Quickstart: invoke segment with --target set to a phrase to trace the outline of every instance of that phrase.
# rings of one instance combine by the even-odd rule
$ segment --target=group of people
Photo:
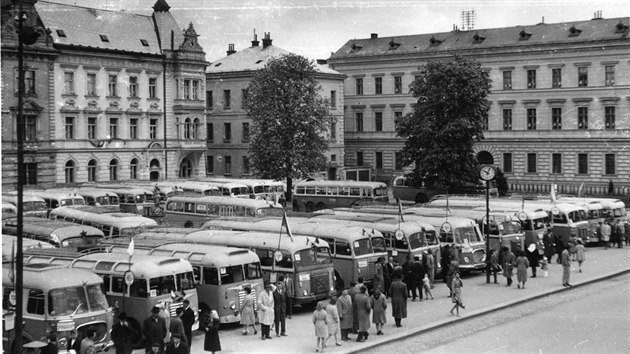
[[[270,332],[273,325],[277,337],[287,336],[286,329],[286,318],[292,319],[292,299],[294,295],[293,279],[280,275],[275,284],[266,282],[264,291],[260,293],[257,300],[258,308],[258,315],[261,328],[261,339],[264,340],[272,339]],[[258,333],[255,325],[254,300],[250,289],[246,288],[246,295],[243,302],[242,313],[247,314],[241,316],[241,323],[243,326],[243,335],[249,334],[248,327],[252,326],[254,330],[254,335]]]
[[[597,232],[598,238],[603,245],[605,249],[612,247],[623,248],[624,240],[626,246],[630,246],[630,228],[627,227],[618,219],[615,221],[609,218],[602,222],[600,221],[597,228]]]

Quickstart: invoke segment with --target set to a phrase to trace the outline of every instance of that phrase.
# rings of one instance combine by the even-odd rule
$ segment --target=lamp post
[[[486,277],[487,283],[490,283],[491,271],[490,247],[489,228],[489,197],[490,181],[494,179],[496,175],[496,170],[494,166],[488,164],[486,165],[482,165],[479,171],[479,177],[485,181],[486,187],[486,219],[485,223],[486,249]]]

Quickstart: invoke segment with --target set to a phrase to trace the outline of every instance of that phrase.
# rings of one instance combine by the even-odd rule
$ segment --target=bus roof
[[[208,203],[216,205],[242,206],[243,207],[252,207],[257,209],[262,208],[281,208],[281,204],[273,203],[273,204],[263,200],[257,199],[234,198],[223,196],[172,196],[167,199],[167,204],[170,202],[179,202],[202,203]]]
[[[23,196],[33,196],[45,199],[67,199],[80,200],[84,202],[84,198],[83,197],[72,192],[67,191],[63,191],[35,190],[28,190],[23,192]]]
[[[38,235],[52,235],[54,234],[59,237],[59,241],[61,241],[69,235],[80,235],[83,231],[88,235],[93,236],[95,235],[103,237],[104,233],[100,229],[86,225],[78,225],[74,223],[61,220],[54,220],[35,217],[29,217],[25,216],[23,219],[23,228],[24,232],[37,234]],[[3,227],[7,226],[12,227],[17,227],[17,217],[3,220]]]
[[[156,226],[158,224],[155,220],[141,216],[137,214],[106,211],[104,208],[102,213],[94,213],[92,208],[100,208],[91,206],[85,207],[74,207],[68,206],[54,209],[51,212],[51,216],[70,217],[82,220],[101,223],[118,227],[118,228],[131,227]]]
[[[79,257],[72,262],[72,267],[79,268],[94,269],[100,271],[106,271],[110,273],[123,273],[130,268],[136,277],[151,278],[192,271],[192,265],[187,261],[179,258],[158,256],[140,255],[134,255],[131,257],[126,253],[93,253]]]
[[[2,234],[2,253],[3,261],[10,260],[13,246],[17,247],[17,236]],[[24,249],[35,248],[54,248],[54,245],[46,242],[24,238],[22,239]]]
[[[361,225],[366,228],[373,228],[382,232],[394,232],[399,228],[407,235],[422,231],[435,232],[434,226],[428,223],[417,220],[411,220],[399,221],[397,215],[392,214],[360,213],[348,211],[349,212],[336,212],[333,214],[328,214],[322,213],[310,218],[311,221],[322,223],[326,220],[337,220],[341,222],[345,222],[349,225]]]
[[[2,201],[5,202],[15,205],[17,204],[17,194],[2,193]],[[23,202],[35,202],[33,201],[45,202],[43,198],[36,196],[31,194],[23,193]]]
[[[46,290],[77,286],[82,286],[85,284],[100,284],[103,282],[101,277],[87,270],[67,268],[58,265],[42,264],[24,264],[23,271],[23,284],[25,288],[36,288]],[[11,284],[8,274],[10,268],[3,263],[3,286]]]
[[[14,214],[17,213],[17,209],[15,205],[7,202],[2,202],[2,213],[4,217],[4,213],[10,213]]]
[[[362,187],[381,188],[385,188],[388,186],[384,183],[380,182],[356,181],[350,180],[344,180],[340,181],[336,180],[324,180],[322,181],[309,181],[299,182],[294,186],[331,186],[354,187]]]

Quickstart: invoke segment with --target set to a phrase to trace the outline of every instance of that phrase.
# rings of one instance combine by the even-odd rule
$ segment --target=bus
[[[171,188],[172,190],[176,190],[180,193],[193,195],[200,196],[219,196],[224,195],[223,190],[213,183],[205,181],[167,181],[157,183],[159,187]],[[227,197],[230,193],[228,190]]]
[[[2,202],[2,214],[3,218],[5,215],[13,215],[17,214],[17,209],[15,205],[8,203]]]
[[[264,289],[262,272],[259,258],[254,252],[246,249],[234,248],[203,244],[172,242],[152,238],[150,232],[134,237],[135,253],[159,256],[175,257],[187,260],[192,264],[194,274],[198,283],[197,288],[199,299],[199,311],[203,313],[212,309],[216,309],[222,323],[239,323],[241,318],[242,304],[245,293],[245,288],[249,287],[254,298]],[[126,252],[130,239],[126,238],[107,239],[100,245],[104,247],[114,247],[111,252]]]
[[[147,237],[158,240],[197,243],[249,249],[256,253],[260,260],[264,280],[275,283],[280,275],[291,278],[294,282],[295,292],[293,300],[295,304],[313,303],[326,298],[330,292],[334,290],[334,265],[331,257],[330,248],[326,241],[306,236],[280,237],[276,234],[265,232],[250,232],[222,230],[180,229],[164,228],[160,228],[135,235],[134,240],[139,237]]]
[[[270,201],[278,201],[280,197],[285,194],[285,184],[281,181],[275,181],[271,179],[240,179],[218,178],[214,177],[206,179],[212,183],[216,182],[219,183],[227,183],[232,182],[247,185],[250,198],[255,199],[262,199]]]
[[[165,212],[163,222],[171,226],[200,227],[205,222],[214,218],[221,217],[249,217],[282,216],[283,207],[279,204],[274,204],[261,200],[256,200],[237,198],[231,198],[211,196],[203,197],[178,196],[169,198],[166,203]]]
[[[12,235],[2,234],[2,258],[3,262],[8,261],[15,257],[16,253],[15,247],[17,247],[17,236]],[[36,248],[54,248],[55,246],[49,243],[26,238],[22,240],[23,249]]]
[[[86,225],[78,225],[74,223],[66,221],[46,219],[37,217],[25,217],[23,219],[23,237],[29,239],[49,243],[57,247],[76,247],[81,250],[95,246],[99,240],[104,237],[104,233],[100,229]],[[17,218],[10,218],[2,220],[2,230],[3,234],[13,235],[17,236]]]
[[[120,201],[118,196],[115,191],[100,188],[88,187],[81,187],[76,189],[62,188],[48,189],[47,191],[74,193],[83,197],[85,201],[86,205],[99,206],[116,211],[120,211]]]
[[[380,182],[342,181],[328,181],[312,181],[298,182],[294,188],[293,197],[293,210],[311,212],[328,208],[343,207],[348,207],[357,201],[366,199],[371,201],[378,202],[387,203],[389,199],[387,191],[387,184]]]
[[[23,208],[23,216],[32,216],[45,218],[48,214],[48,209],[45,202],[43,198],[38,197],[24,193],[22,202]],[[12,213],[17,213],[17,206],[18,204],[17,199],[17,194],[2,193],[3,211],[4,214],[5,210],[4,203],[6,203],[11,205],[15,211]],[[6,212],[10,212],[11,208],[7,206]]]
[[[192,266],[188,261],[179,258],[143,255],[137,255],[129,256],[126,252],[120,253],[100,253],[82,254],[61,249],[30,249],[24,252],[24,264],[44,263],[62,265],[69,268],[84,269],[102,277],[107,301],[120,312],[126,312],[128,319],[129,325],[137,331],[132,340],[134,348],[139,348],[143,346],[142,331],[143,321],[148,317],[153,307],[163,304],[173,318],[176,314],[176,309],[182,307],[184,298],[190,301],[190,307],[197,313],[198,305],[198,298]],[[193,330],[198,329],[197,315]],[[131,286],[126,285],[126,281],[132,281]]]
[[[218,187],[222,196],[234,197],[239,198],[249,198],[250,196],[248,187],[244,184],[240,182],[227,181],[229,182],[219,182],[215,181],[209,182],[195,182],[191,181],[190,183],[210,183],[215,186]]]
[[[153,216],[155,207],[154,195],[151,190],[143,188],[134,188],[133,186],[117,185],[112,185],[104,187],[114,192],[119,196],[120,210],[127,213],[132,213],[144,216]]]
[[[445,192],[445,189],[431,189],[424,186],[424,181],[422,186],[418,187],[411,184],[411,179],[406,176],[396,176],[392,183],[392,193],[395,200],[413,201],[417,204],[427,203],[432,198]],[[467,183],[456,191],[456,193],[463,193],[466,195],[485,195],[485,186],[481,180],[479,184]],[[491,184],[490,193],[492,195],[498,196],[498,189]]]
[[[74,193],[70,192],[44,191],[46,190],[29,190],[23,192],[23,197],[30,196],[38,197],[44,200],[47,210],[47,215],[49,215],[51,210],[63,206],[82,205],[86,205],[84,198]],[[11,192],[11,194],[15,194],[18,192]]]
[[[85,225],[92,226],[102,231],[105,237],[115,237],[123,235],[132,235],[143,229],[156,226],[158,225],[156,221],[136,214],[117,212],[112,212],[94,207],[61,207],[52,211],[50,215],[50,220],[63,220]]]
[[[558,202],[580,204],[586,203],[590,204],[595,203],[599,204],[603,207],[601,218],[608,218],[619,219],[623,222],[628,220],[625,203],[622,200],[613,198],[593,198],[595,197],[588,198],[566,197],[558,198]]]
[[[330,247],[335,270],[335,289],[342,289],[352,281],[357,281],[359,277],[363,277],[366,285],[371,286],[375,273],[375,264],[379,257],[387,257],[387,252],[384,237],[379,231],[358,227],[344,227],[340,233],[340,227],[336,225],[312,222],[305,218],[293,218],[287,218],[292,234],[312,237],[326,241]],[[282,218],[268,218],[266,219],[215,219],[204,224],[203,228],[245,231],[250,231],[275,233],[280,231],[282,227]]]
[[[23,280],[22,297],[23,325],[22,335],[24,343],[39,340],[47,337],[51,331],[57,334],[57,345],[61,352],[68,350],[68,341],[71,337],[71,331],[76,330],[79,338],[84,338],[88,329],[93,327],[96,331],[95,344],[100,351],[113,345],[109,335],[114,317],[103,290],[103,280],[98,276],[84,269],[72,269],[59,266],[44,264],[25,264],[23,268]],[[3,294],[2,298],[3,312],[14,312],[17,305],[15,299],[16,291],[9,265],[3,262]],[[14,353],[12,341],[9,346]]]

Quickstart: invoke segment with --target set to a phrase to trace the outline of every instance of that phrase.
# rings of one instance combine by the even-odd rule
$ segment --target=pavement
[[[525,289],[517,289],[515,275],[512,287],[506,287],[506,280],[502,275],[498,276],[499,284],[487,283],[485,273],[476,272],[462,277],[463,283],[462,294],[466,310],[460,310],[461,317],[450,316],[449,311],[452,306],[445,283],[438,279],[433,290],[434,299],[414,302],[408,301],[408,317],[402,321],[403,328],[395,328],[388,299],[387,322],[383,330],[384,335],[376,336],[374,324],[370,327],[368,341],[361,343],[354,341],[341,342],[342,346],[336,346],[333,338],[328,341],[326,352],[333,353],[358,353],[378,345],[396,341],[457,322],[464,321],[531,300],[547,296],[560,296],[578,287],[622,274],[630,271],[630,247],[605,249],[597,246],[587,248],[586,259],[582,266],[583,272],[578,272],[577,262],[573,262],[573,269],[570,282],[574,287],[562,287],[562,267],[553,260],[549,267],[548,277],[543,277],[539,267],[537,278],[528,278]],[[316,341],[312,319],[312,308],[301,310],[295,309],[293,319],[286,319],[288,337],[277,337],[273,334],[273,339],[262,341],[259,334],[243,336],[239,325],[224,325],[220,332],[222,352],[235,353],[315,353]],[[203,353],[203,333],[198,331],[194,336],[191,353]],[[133,351],[138,354],[144,351]],[[531,277],[531,269],[527,273]]]

